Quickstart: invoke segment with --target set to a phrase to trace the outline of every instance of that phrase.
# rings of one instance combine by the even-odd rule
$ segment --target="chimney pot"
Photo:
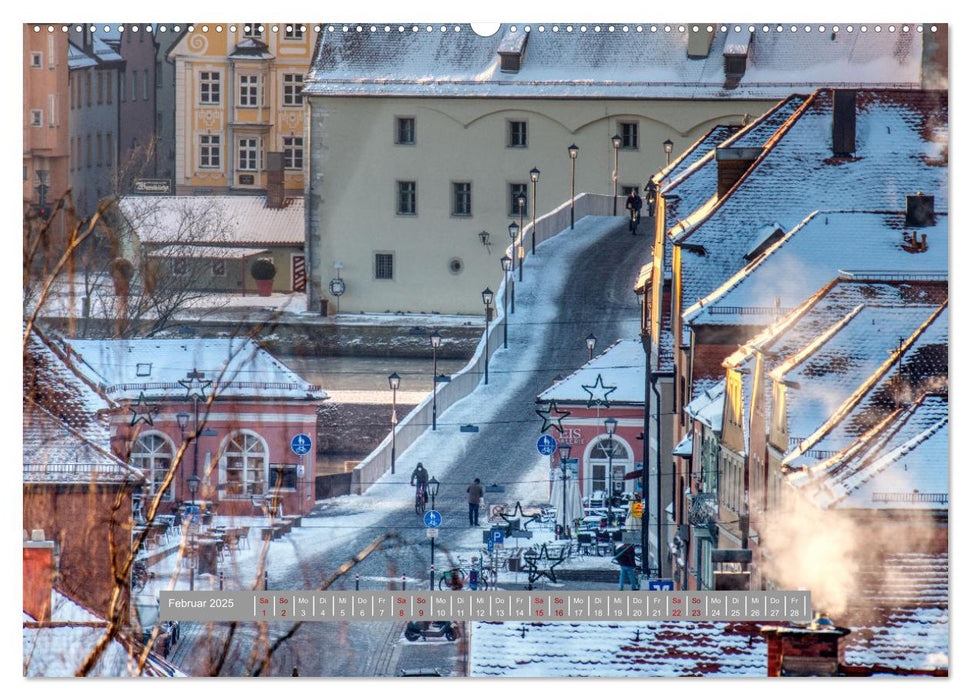
[[[856,90],[833,90],[832,152],[834,156],[851,156],[855,152],[856,130]]]
[[[933,225],[935,221],[934,195],[925,195],[919,191],[913,195],[907,195],[906,200],[906,214],[905,225],[908,226],[920,227]]]

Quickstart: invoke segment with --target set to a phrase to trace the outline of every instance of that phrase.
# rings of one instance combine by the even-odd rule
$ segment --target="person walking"
[[[636,559],[634,546],[628,543],[618,546],[612,561],[621,567],[618,590],[624,590],[625,581],[628,579],[631,585],[631,590],[640,590],[639,581],[636,572]]]
[[[469,522],[470,526],[479,526],[479,505],[484,493],[484,488],[481,486],[479,478],[475,478],[473,483],[467,488],[469,509]]]
[[[626,201],[626,209],[630,212],[629,229],[633,235],[637,235],[637,227],[639,223],[640,213],[643,203],[635,188],[630,193]]]

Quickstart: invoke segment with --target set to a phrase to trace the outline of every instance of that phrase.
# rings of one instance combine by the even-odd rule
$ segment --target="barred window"
[[[375,279],[389,280],[393,280],[393,264],[394,258],[393,254],[387,253],[375,253]]]

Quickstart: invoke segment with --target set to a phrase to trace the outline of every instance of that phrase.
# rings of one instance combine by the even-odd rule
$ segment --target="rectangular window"
[[[304,35],[304,27],[297,23],[287,24],[285,29],[284,38],[286,40],[302,40]]]
[[[519,216],[521,212],[525,216],[528,211],[528,189],[526,184],[510,184],[510,207],[509,211],[511,216]],[[520,207],[520,197],[523,201],[522,210]]]
[[[102,104],[104,100],[104,77],[103,73],[99,71],[97,74],[97,103]]]
[[[393,264],[394,256],[390,253],[375,253],[375,278],[382,280],[393,280]]]
[[[188,262],[186,258],[170,258],[170,266],[171,274],[176,277],[182,277],[188,275]]]
[[[137,101],[138,95],[138,75],[137,71],[132,71],[132,88],[131,92],[132,98],[132,102]]]
[[[471,216],[471,183],[465,182],[452,183],[452,216]]]
[[[149,74],[148,69],[144,69],[143,74],[143,99],[148,101],[149,95]]]
[[[113,94],[113,86],[114,75],[109,75],[106,80],[106,104],[112,104]]]
[[[244,25],[243,36],[247,38],[262,38],[263,34],[262,26],[258,23],[248,23]]]
[[[113,139],[111,133],[105,133],[106,144],[106,148],[105,161],[108,166],[112,165],[113,161]]]
[[[119,81],[119,98],[121,102],[126,102],[126,78],[122,74]]]
[[[220,72],[200,72],[200,104],[220,104]]]
[[[287,491],[287,490],[294,491],[297,487],[297,465],[293,464],[270,464],[269,469],[269,485],[271,492],[276,490]]]
[[[416,125],[414,117],[396,117],[395,143],[399,145],[414,145],[416,141]]]
[[[225,277],[226,273],[225,260],[213,260],[211,264],[211,273],[213,277]]]
[[[31,109],[31,126],[38,127],[43,126],[43,110],[39,109]]]
[[[527,147],[527,122],[523,121],[508,121],[508,132],[507,147],[518,147],[523,148]]]
[[[303,98],[301,93],[304,79],[302,74],[284,74],[284,95],[283,104],[288,106],[303,105]]]
[[[283,152],[284,168],[292,170],[302,170],[303,166],[303,137],[283,137]]]
[[[96,136],[96,143],[97,165],[101,166],[103,161],[102,138],[102,134],[98,133]]]
[[[258,145],[256,138],[245,138],[238,141],[238,170],[257,171]]]
[[[624,197],[629,196],[632,194],[639,194],[639,187],[632,185],[621,185],[621,192]]]
[[[42,68],[42,52],[31,52],[31,67],[36,68]]]
[[[85,84],[86,102],[87,106],[92,106],[92,76],[90,70],[85,72]]]
[[[92,157],[93,153],[92,144],[92,138],[89,133],[86,138],[86,157],[87,167],[91,167],[93,161]]]
[[[621,147],[625,149],[638,149],[638,124],[635,122],[620,122],[620,128],[622,140]]]
[[[238,105],[242,107],[255,107],[259,105],[258,88],[258,75],[239,75],[239,98]]]
[[[414,215],[417,213],[416,208],[416,182],[412,181],[397,181],[397,214],[402,215]]]
[[[200,135],[200,168],[215,168],[217,169],[221,167],[221,160],[220,135]]]

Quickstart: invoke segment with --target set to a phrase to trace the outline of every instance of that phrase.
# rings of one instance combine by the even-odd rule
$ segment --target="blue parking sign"
[[[491,538],[490,543],[496,543],[500,544],[504,543],[504,531],[501,529],[492,529],[491,532]]]
[[[672,580],[648,580],[648,590],[663,591],[674,591],[674,585]]]

